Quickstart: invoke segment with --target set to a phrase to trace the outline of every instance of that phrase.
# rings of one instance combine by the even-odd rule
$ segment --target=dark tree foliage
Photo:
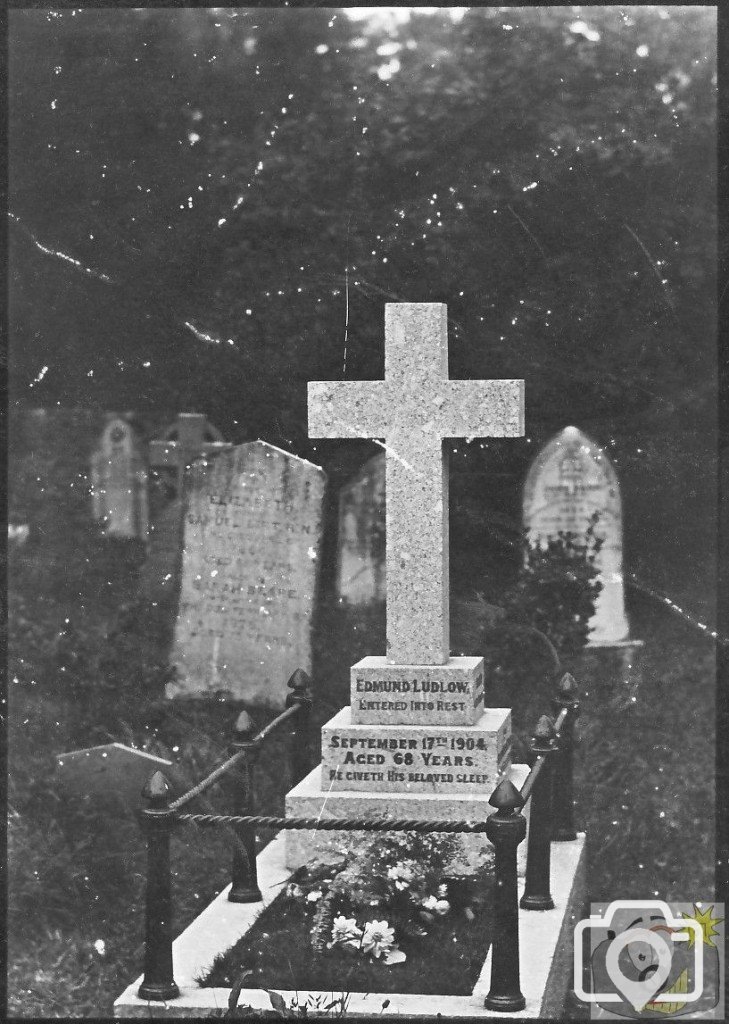
[[[376,378],[383,370],[383,303],[388,300],[448,302],[452,376],[526,378],[531,428],[543,433],[570,422],[636,425],[676,420],[695,430],[714,401],[714,14],[709,8],[472,8],[457,22],[445,10],[394,25],[352,20],[336,9],[197,9],[13,11],[10,16],[11,263],[12,395],[17,403],[202,410],[235,441],[260,436],[310,455],[304,406],[307,379]]]

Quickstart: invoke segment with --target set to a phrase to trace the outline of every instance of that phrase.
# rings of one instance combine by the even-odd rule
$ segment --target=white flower
[[[286,895],[291,898],[299,898],[303,895],[303,891],[299,885],[295,883],[290,883],[287,887],[286,891]]]
[[[414,866],[408,862],[397,862],[395,865],[389,868],[387,874],[389,879],[395,882],[395,887],[401,891],[409,887],[415,876]]]
[[[383,954],[389,953],[394,945],[394,931],[386,921],[371,921],[366,923],[362,940],[362,948],[365,953],[370,953],[374,958],[378,958]]]
[[[448,893],[448,889],[447,884],[443,883],[437,887],[437,894],[440,899],[445,899]]]
[[[420,905],[426,910],[442,916],[446,914],[450,909],[450,903],[444,899],[439,899],[433,895],[429,895]]]
[[[102,957],[106,955],[106,950],[105,943],[103,939],[96,939],[93,944],[96,951],[98,955]]]
[[[352,942],[358,940],[362,937],[362,930],[358,927],[355,918],[346,919],[342,914],[334,918],[332,930],[332,944],[347,942]]]
[[[315,903],[321,898],[323,894],[322,890],[314,889],[309,892],[306,897],[308,902]]]

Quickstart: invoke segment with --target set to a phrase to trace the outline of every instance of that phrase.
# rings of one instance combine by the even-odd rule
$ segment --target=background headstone
[[[111,417],[104,428],[98,447],[91,457],[91,499],[94,518],[103,524],[105,535],[114,537],[147,539],[148,527],[147,479],[146,468],[131,425],[120,417]]]
[[[143,805],[141,790],[153,772],[162,769],[170,779],[174,775],[173,766],[171,761],[119,743],[112,743],[56,755],[57,778],[61,788],[68,797],[94,806],[135,811]]]
[[[531,542],[538,543],[556,537],[561,532],[570,532],[584,539],[593,513],[599,514],[594,535],[603,538],[603,546],[596,559],[596,565],[603,588],[597,598],[595,612],[590,622],[589,646],[608,646],[629,640],[629,626],[625,611],[622,566],[622,517],[620,491],[617,475],[607,455],[596,443],[575,427],[569,426],[549,441],[537,456],[531,466],[525,483],[523,501],[524,524]]]
[[[287,694],[286,682],[297,667],[311,671],[310,628],[317,578],[325,473],[317,466],[258,440],[224,452],[211,461],[199,461],[192,466],[185,524],[181,590],[172,657],[177,679],[167,685],[167,697],[227,695],[231,698],[281,706]]]
[[[232,446],[224,440],[221,432],[200,413],[179,413],[175,422],[164,431],[160,439],[152,440],[149,445],[149,467],[157,472],[167,470],[173,473],[177,497],[182,496],[185,471],[196,458],[226,450]]]
[[[342,488],[339,496],[337,552],[337,588],[339,596],[352,604],[361,605],[385,599],[385,455],[378,454],[366,462],[357,475]]]

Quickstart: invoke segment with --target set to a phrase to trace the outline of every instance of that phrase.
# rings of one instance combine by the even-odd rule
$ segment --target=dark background
[[[616,465],[624,494],[627,564],[644,582],[710,616],[715,566],[716,351],[715,346],[715,11],[710,7],[471,9],[458,21],[443,11],[398,22],[352,21],[339,9],[207,9],[12,11],[10,15],[10,410],[28,407],[132,410],[173,420],[179,410],[203,411],[234,443],[259,437],[323,464],[336,487],[377,449],[367,442],[310,442],[306,434],[306,380],[376,378],[383,373],[383,306],[386,301],[445,301],[450,315],[450,372],[453,377],[522,377],[526,380],[527,438],[458,445],[451,460],[454,586],[471,589],[458,566],[484,576],[501,546],[483,526],[504,517],[519,527],[521,485],[534,451],[554,432],[573,422],[605,447]],[[18,429],[11,433],[11,452],[21,457]]]

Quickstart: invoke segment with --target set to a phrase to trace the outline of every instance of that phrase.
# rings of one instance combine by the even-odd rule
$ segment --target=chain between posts
[[[487,831],[487,823],[474,821],[456,821],[409,819],[333,818],[284,818],[273,816],[201,814],[185,813],[176,816],[179,823],[213,827],[220,825],[227,826],[250,825],[262,828],[273,828],[285,830],[310,830],[329,831],[342,830],[365,831],[388,831],[466,833],[482,833]]]
[[[268,736],[281,726],[284,722],[298,714],[298,706],[291,706],[286,709],[247,743],[246,750],[239,750],[213,771],[204,779],[174,801],[169,806],[169,810],[175,811],[189,803],[196,797],[206,791],[238,765],[244,759],[249,748],[260,746]]]

